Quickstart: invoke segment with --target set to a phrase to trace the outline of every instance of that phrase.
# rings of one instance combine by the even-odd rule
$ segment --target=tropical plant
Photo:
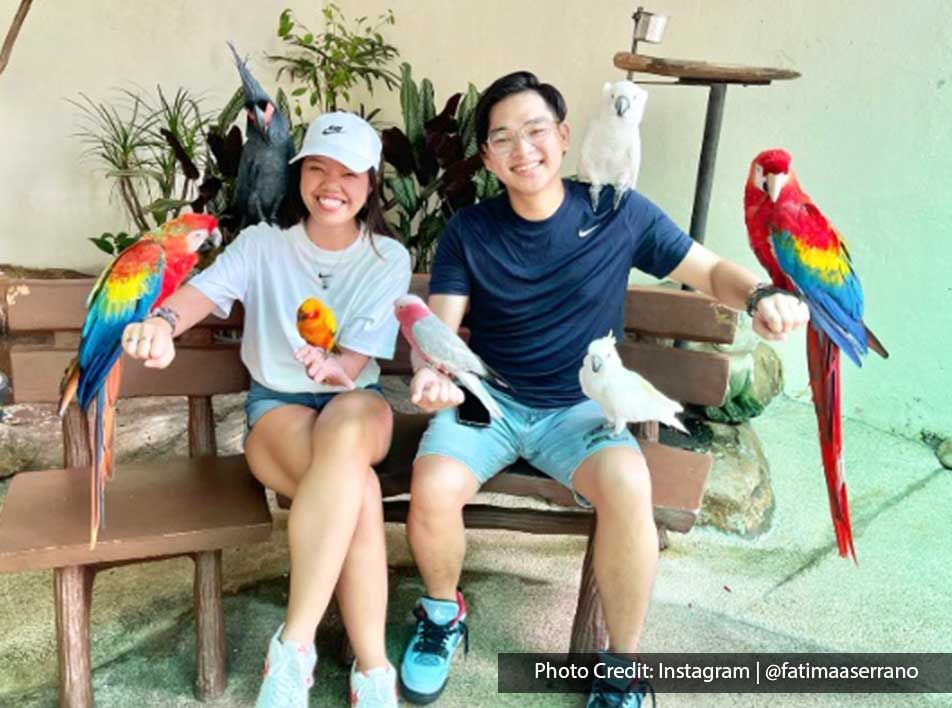
[[[394,126],[382,132],[384,159],[388,166],[384,178],[385,207],[391,222],[413,254],[415,271],[422,272],[428,270],[438,240],[448,220],[456,210],[498,193],[500,186],[494,175],[483,168],[475,136],[474,111],[479,95],[471,83],[465,93],[456,93],[447,100],[440,112],[436,113],[432,81],[425,78],[416,86],[410,65],[404,62],[401,66],[400,99],[404,130]]]
[[[223,212],[230,201],[230,183],[235,179],[242,135],[237,127],[226,133],[242,108],[242,96],[239,89],[213,123],[211,114],[204,109],[201,100],[180,87],[171,98],[159,85],[155,98],[145,96],[140,90],[120,89],[118,100],[98,103],[85,94],[69,102],[80,110],[80,127],[76,135],[85,145],[84,155],[98,162],[114,185],[135,233],[107,233],[89,240],[106,253],[116,253],[147,231],[178,215],[185,205],[196,211]]]
[[[373,25],[366,16],[358,17],[351,25],[335,3],[326,3],[322,10],[325,30],[319,33],[311,32],[288,8],[281,13],[277,33],[286,46],[284,54],[269,55],[269,59],[279,65],[277,79],[286,73],[292,81],[302,84],[290,92],[296,100],[306,96],[310,106],[322,112],[332,111],[342,107],[341,102],[350,102],[352,88],[362,83],[372,95],[376,82],[382,82],[388,90],[398,86],[398,76],[386,66],[399,55],[397,48],[387,42],[379,30],[388,25],[394,25],[395,19],[392,10],[382,13]],[[299,100],[292,109],[299,122],[303,121],[303,111]],[[377,114],[376,110],[367,114],[361,105],[361,112],[368,120]]]

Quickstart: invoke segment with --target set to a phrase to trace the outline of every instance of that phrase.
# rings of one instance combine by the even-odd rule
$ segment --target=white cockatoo
[[[418,357],[442,373],[452,377],[477,397],[493,418],[499,418],[503,415],[497,404],[480,380],[489,379],[505,385],[468,346],[463,340],[435,315],[431,312],[422,299],[414,295],[406,295],[395,300],[395,314],[400,324],[401,332]]]
[[[590,123],[582,144],[580,159],[577,172],[579,181],[589,183],[593,210],[597,210],[599,192],[604,185],[614,186],[614,198],[613,209],[617,208],[624,193],[636,187],[641,161],[640,124],[644,114],[648,93],[629,80],[604,84],[600,110]]]
[[[685,426],[674,416],[683,410],[681,405],[664,395],[638,373],[625,368],[617,352],[614,334],[609,334],[590,343],[578,375],[583,393],[599,405],[615,435],[619,435],[629,422],[659,421],[687,433]]]

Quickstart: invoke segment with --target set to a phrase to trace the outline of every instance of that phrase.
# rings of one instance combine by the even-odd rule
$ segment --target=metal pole
[[[710,89],[700,157],[690,229],[690,236],[699,243],[704,242],[708,210],[710,201],[719,136],[722,121],[727,85],[723,83],[710,84]]]
[[[631,53],[635,54],[637,50],[637,32],[638,22],[642,12],[643,12],[643,6],[639,6],[636,11],[632,16],[634,23],[632,36]],[[629,70],[626,75],[626,78],[630,81],[634,75],[633,71]]]

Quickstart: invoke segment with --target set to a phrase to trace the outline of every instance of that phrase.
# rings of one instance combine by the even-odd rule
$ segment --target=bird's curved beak
[[[616,114],[620,117],[624,115],[628,111],[630,107],[630,100],[625,96],[620,96],[614,100],[614,107]]]
[[[219,248],[223,240],[222,234],[218,228],[215,228],[204,241],[198,249],[199,254]]]
[[[768,173],[765,177],[768,195],[772,202],[776,202],[784,186],[788,180],[788,174],[784,173]]]
[[[604,363],[601,357],[597,355],[591,355],[591,366],[593,373],[598,373],[601,369],[603,367]]]
[[[255,106],[253,110],[256,123],[259,127],[260,132],[270,141],[270,134],[269,129],[270,117],[266,112]]]

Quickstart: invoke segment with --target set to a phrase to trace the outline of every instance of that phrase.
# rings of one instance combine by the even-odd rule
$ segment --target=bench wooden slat
[[[120,396],[125,397],[168,395],[185,395],[202,396],[246,391],[249,384],[248,374],[240,360],[238,348],[233,346],[214,346],[210,347],[183,347],[178,349],[176,358],[169,368],[162,370],[148,369],[124,356]],[[30,345],[15,345],[10,350],[11,370],[15,402],[55,402],[59,400],[59,382],[66,367],[76,352],[69,350],[57,350]]]
[[[273,525],[262,486],[253,478],[242,455],[229,457],[181,458],[120,465],[106,489],[106,525],[93,552],[89,550],[89,470],[81,468],[20,473],[11,481],[0,517],[0,572],[16,572],[218,549],[268,540]]]
[[[726,398],[730,373],[730,359],[725,355],[679,349],[646,342],[623,342],[618,347],[620,356],[625,366],[638,372],[669,397],[683,403],[711,406],[721,406]]]
[[[85,301],[95,282],[94,278],[64,280],[26,279],[0,280],[0,308],[5,301],[7,330],[12,333],[45,332],[60,330],[81,330],[86,314]],[[241,328],[243,320],[243,309],[238,302],[226,320],[212,315],[201,322],[198,326],[220,329]]]
[[[731,309],[718,303],[707,295],[664,287],[629,286],[625,314],[625,327],[647,336],[706,342],[729,343],[733,341],[736,328],[737,316]]]

